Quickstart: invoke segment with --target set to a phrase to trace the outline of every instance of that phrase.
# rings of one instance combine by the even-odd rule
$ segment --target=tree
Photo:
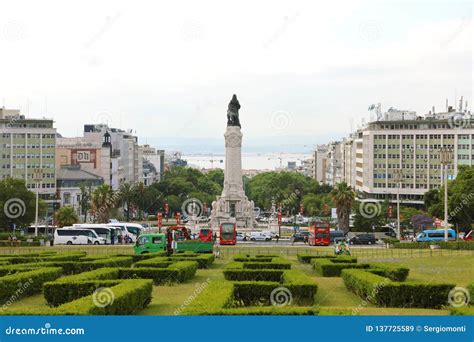
[[[80,185],[80,192],[81,190],[80,197],[80,208],[81,212],[84,216],[84,222],[87,222],[87,214],[91,207],[90,201],[91,199],[91,186],[83,182]]]
[[[35,219],[35,211],[36,197],[34,193],[27,189],[25,181],[21,179],[7,178],[0,181],[0,228],[11,228],[14,224],[17,227],[28,227]],[[46,207],[41,199],[39,205],[39,217],[44,216],[46,211]]]
[[[62,206],[56,213],[56,217],[55,217],[57,224],[61,227],[67,226],[71,226],[79,221],[79,218],[73,207],[69,206]]]
[[[254,176],[248,183],[248,197],[255,202],[256,206],[267,209],[271,208],[273,201],[283,209],[292,214],[297,212],[302,199],[304,195],[312,193],[318,193],[319,185],[314,179],[295,172],[265,172]]]
[[[349,222],[351,210],[353,203],[355,199],[355,194],[351,187],[344,182],[337,184],[335,189],[331,192],[337,210],[337,214],[338,228],[343,230],[346,234],[349,230]]]
[[[118,197],[118,201],[122,206],[124,210],[127,222],[130,221],[130,213],[133,202],[136,198],[135,190],[133,185],[131,183],[125,182],[127,183],[122,183],[119,189]]]
[[[472,224],[474,220],[474,167],[473,167],[463,165],[458,167],[458,173],[456,179],[448,183],[448,222],[455,224],[462,230],[468,231],[472,228]],[[444,186],[439,189],[431,190],[425,193],[425,203],[430,214],[439,218],[444,218]]]
[[[110,218],[110,211],[115,205],[118,199],[118,195],[114,193],[111,187],[106,184],[102,184],[94,190],[92,198],[93,207],[98,223],[107,223]]]

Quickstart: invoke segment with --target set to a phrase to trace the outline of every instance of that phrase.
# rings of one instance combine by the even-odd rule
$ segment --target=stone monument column
[[[240,228],[253,228],[255,220],[254,217],[254,205],[253,201],[249,201],[245,194],[243,185],[242,174],[241,148],[243,135],[241,131],[239,116],[240,103],[234,94],[228,106],[227,117],[227,127],[224,135],[225,141],[225,159],[224,182],[222,194],[212,203],[211,220],[211,225],[214,229],[218,229],[221,223],[234,223]]]

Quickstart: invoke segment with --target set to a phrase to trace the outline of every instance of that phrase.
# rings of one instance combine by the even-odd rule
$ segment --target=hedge
[[[184,282],[190,279],[195,275],[197,268],[197,263],[194,261],[180,261],[170,265],[166,268],[148,267],[122,268],[119,269],[119,278],[124,279],[135,279],[137,278],[152,279],[155,285],[159,285],[171,283],[179,283]]]
[[[108,288],[113,297],[113,302],[103,307],[95,305],[94,300],[94,294],[73,301],[59,306],[57,309],[60,314],[71,315],[128,315],[133,314],[145,308],[151,300],[152,287],[152,280],[138,279],[140,280],[128,280],[122,281],[117,285]],[[97,297],[100,298],[100,293]]]
[[[237,269],[225,269],[223,273],[226,280],[235,281],[263,281],[282,282],[283,270],[276,270],[260,269],[256,270],[250,269],[245,269],[241,270]]]
[[[337,258],[332,259],[326,258],[318,258],[311,260],[312,267],[315,269],[316,273],[322,276],[327,277],[340,277],[342,269],[353,268],[363,268],[365,269],[370,267],[370,265],[366,263],[355,263],[351,261],[349,262],[333,262]]]
[[[49,306],[54,307],[61,305],[91,294],[98,288],[115,286],[120,283],[120,280],[82,280],[84,281],[71,282],[73,281],[68,282],[62,281],[45,283],[43,289],[44,296]]]
[[[470,304],[473,304],[474,306],[474,282],[469,284],[468,283],[467,289],[469,293],[470,299]]]
[[[208,254],[186,253],[177,253],[179,254],[174,254],[170,256],[169,260],[191,261],[196,261],[198,264],[198,268],[202,269],[207,268],[209,268],[212,263],[214,262],[215,258],[213,254]]]
[[[395,281],[404,282],[407,278],[409,273],[409,269],[400,265],[392,264],[374,263],[370,263],[370,268],[367,270],[370,272],[390,279]]]
[[[431,245],[439,245],[443,249],[466,250],[474,250],[474,241],[447,241],[449,242],[441,241],[434,242],[424,242],[402,243],[393,243],[394,248],[407,249],[429,249]]]
[[[48,254],[28,255],[22,255],[10,256],[2,258],[2,261],[8,261],[12,264],[28,263],[43,262],[47,261],[51,262],[62,261],[76,261],[85,256],[86,256],[86,252],[73,252],[75,253],[61,254],[54,254],[52,255]]]
[[[183,305],[181,309],[175,311],[175,314],[192,315],[316,315],[322,310],[326,314],[349,314],[349,311],[339,310],[332,311],[331,309],[321,310],[317,307],[313,306],[296,306],[292,305],[280,306],[263,306],[241,307],[233,307],[236,303],[235,294],[235,288],[239,286],[237,296],[247,296],[243,292],[249,282],[237,283],[222,281],[212,282],[195,298],[187,305]],[[260,282],[261,295],[266,298],[265,301],[269,298],[271,292],[267,292],[271,289],[267,287],[268,282]]]
[[[59,278],[62,273],[62,269],[53,267],[51,268],[43,268],[22,272],[20,272],[5,276],[0,278],[0,303],[4,303],[10,301],[36,293],[41,291],[43,283]]]
[[[297,256],[299,261],[303,263],[311,263],[311,260],[314,259],[324,258],[325,259],[343,259],[347,261],[347,262],[351,262],[356,263],[358,258],[354,257],[346,256],[342,256],[328,255],[330,254],[325,255],[303,254],[298,254]]]
[[[238,254],[233,257],[234,262],[235,261],[240,262],[270,262],[275,258],[279,256],[277,255],[270,255],[272,254],[266,255],[254,255],[252,256],[248,254]]]
[[[407,282],[394,282],[387,278],[377,275],[365,270],[351,269],[345,269],[340,273],[347,288],[360,296],[365,300],[384,307],[408,307],[431,308],[439,308],[447,303],[448,295],[449,291],[456,286],[453,284],[435,284]]]
[[[285,261],[280,259],[281,258],[275,258],[270,262],[243,262],[243,265],[244,269],[291,269],[291,263]]]
[[[166,268],[174,262],[168,260],[168,258],[164,257],[153,257],[155,258],[146,259],[134,263],[134,267],[149,267]]]

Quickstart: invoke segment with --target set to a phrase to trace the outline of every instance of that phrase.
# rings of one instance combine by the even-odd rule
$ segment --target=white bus
[[[131,242],[135,243],[137,238],[144,230],[143,226],[139,224],[135,223],[123,222],[111,222],[113,223],[108,223],[107,226],[120,228],[121,229],[124,236],[128,238]]]
[[[54,237],[54,245],[60,245],[67,244],[65,245],[82,244],[95,244],[93,245],[105,244],[106,240],[103,238],[98,236],[94,230],[71,227],[63,227],[55,230]]]
[[[121,235],[121,230],[114,227],[107,226],[106,224],[94,224],[85,223],[81,224],[74,224],[73,227],[76,228],[90,229],[95,231],[99,237],[101,237],[105,239],[106,240],[106,244],[110,244],[112,243],[112,239],[114,239],[114,245],[118,239],[117,238],[117,231],[119,231]]]

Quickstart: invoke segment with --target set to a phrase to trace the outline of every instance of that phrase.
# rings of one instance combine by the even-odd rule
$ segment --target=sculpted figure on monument
[[[236,126],[241,127],[239,119],[239,110],[241,107],[239,102],[237,99],[236,95],[234,94],[228,106],[227,117],[228,121],[227,122],[227,126]]]

